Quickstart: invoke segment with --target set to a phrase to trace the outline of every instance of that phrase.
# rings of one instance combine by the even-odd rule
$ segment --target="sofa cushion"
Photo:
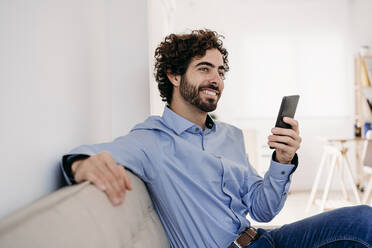
[[[146,188],[143,182],[133,174],[128,171],[133,187],[133,191],[127,191],[125,202],[118,206],[112,206],[105,193],[100,191],[94,186],[87,182],[77,185],[65,187],[37,201],[31,205],[13,214],[0,222],[0,247],[33,247],[37,248],[48,247],[87,247],[92,248],[113,247],[170,247],[166,234],[154,209]]]

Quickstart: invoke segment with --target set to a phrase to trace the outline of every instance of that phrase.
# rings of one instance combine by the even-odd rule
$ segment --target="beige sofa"
[[[31,205],[19,211],[0,221],[0,247],[8,248],[33,247],[37,248],[50,247],[79,247],[100,248],[107,247],[111,248],[122,247],[146,247],[159,248],[169,247],[169,243],[165,232],[155,211],[144,183],[137,177],[129,172],[133,190],[128,192],[124,204],[116,207],[112,206],[105,194],[87,182],[79,185],[65,187],[37,201]]]

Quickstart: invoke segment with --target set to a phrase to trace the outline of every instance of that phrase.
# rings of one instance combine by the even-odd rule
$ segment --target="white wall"
[[[300,166],[293,179],[292,190],[303,190],[311,188],[321,156],[323,140],[319,137],[352,137],[353,130],[353,55],[351,31],[352,25],[352,1],[348,0],[250,0],[246,1],[236,0],[228,1],[216,0],[212,1],[176,0],[173,28],[175,32],[188,32],[193,29],[204,28],[215,30],[226,37],[224,43],[229,52],[231,69],[225,82],[225,89],[216,113],[220,119],[246,129],[256,129],[258,133],[258,150],[267,154],[267,149],[260,149],[265,145],[271,128],[274,124],[282,96],[298,92],[301,96],[296,117],[300,122],[303,142],[300,152]],[[267,165],[267,159],[261,159],[261,163]]]
[[[351,31],[352,37],[353,51],[358,53],[360,46],[366,45],[370,46],[371,52],[372,54],[372,30],[371,26],[372,20],[372,1],[368,0],[348,0],[350,1],[352,21],[352,26]]]
[[[21,0],[2,0],[0,4],[0,154],[1,161],[0,166],[0,218],[42,196],[55,190],[62,185],[58,164],[62,155],[78,145],[108,141],[115,137],[126,133],[136,123],[143,120],[149,114],[147,2],[143,0],[134,2],[109,0],[71,0],[57,1],[37,0],[33,1]]]
[[[166,103],[161,100],[160,94],[158,89],[157,83],[154,76],[154,62],[155,64],[154,54],[155,50],[159,44],[163,41],[166,36],[174,32],[175,16],[176,4],[174,0],[150,0],[148,6],[148,10],[149,16],[148,20],[149,24],[149,59],[150,63],[149,72],[150,81],[149,79],[150,97],[150,107],[151,115],[162,115],[164,107]]]
[[[108,21],[107,26],[108,49],[109,59],[108,67],[110,72],[109,74],[112,86],[112,137],[120,136],[126,133],[136,124],[143,121],[150,114],[149,83],[149,77],[148,73],[149,63],[148,56],[149,52],[148,47],[149,40],[148,13],[148,0],[133,1],[113,0],[106,0],[107,4],[106,12]]]

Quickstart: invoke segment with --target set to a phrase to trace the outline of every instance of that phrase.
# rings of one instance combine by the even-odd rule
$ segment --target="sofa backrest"
[[[154,209],[147,190],[143,182],[133,174],[129,172],[133,190],[127,192],[125,202],[117,207],[112,206],[104,192],[99,191],[96,187],[87,182],[77,185],[65,187],[43,198],[0,221],[0,247],[29,247],[33,248],[54,247],[80,247],[99,248],[108,247],[112,248],[135,247],[153,247],[158,248],[170,247],[166,234]]]

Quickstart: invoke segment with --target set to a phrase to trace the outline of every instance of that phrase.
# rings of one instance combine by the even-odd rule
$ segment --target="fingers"
[[[288,117],[283,117],[283,121],[288,124],[291,125],[291,129],[282,128],[276,127],[271,130],[273,134],[268,137],[268,145],[271,147],[276,149],[276,161],[282,163],[287,164],[291,162],[296,152],[299,148],[302,140],[299,134],[299,126],[298,121]]]
[[[120,196],[117,192],[116,186],[112,182],[112,176],[108,175],[107,168],[105,171],[105,166],[101,164],[97,159],[92,156],[90,160],[90,158],[85,161],[79,167],[76,173],[75,178],[76,182],[88,181],[90,182],[106,193],[110,200],[113,205],[117,205],[120,204]]]
[[[273,135],[268,136],[271,137],[273,139],[271,140],[276,140],[281,141],[282,138],[278,138],[281,137],[288,137],[293,140],[299,143],[303,142],[302,141],[302,139],[294,130],[290,129],[278,128],[273,128],[272,131]],[[275,136],[273,137],[270,136]]]
[[[286,123],[290,125],[291,125],[293,131],[294,130],[298,135],[299,133],[299,125],[298,121],[293,119],[293,118],[288,117],[284,117],[283,120]]]
[[[118,168],[122,169],[124,177],[124,181],[127,189],[130,190],[134,189],[132,188],[130,180],[128,175],[125,170],[124,166],[121,166]]]
[[[300,142],[297,141],[291,138],[292,137],[284,136],[270,135],[268,138],[268,144],[270,147],[277,148],[288,151],[293,152],[297,151],[300,147]]]
[[[297,148],[299,144],[296,141],[296,140],[291,137],[287,136],[270,135],[268,138],[268,141],[271,143],[283,143],[287,145],[292,147],[296,147]]]
[[[109,153],[105,152],[102,152],[98,158],[105,166],[101,168],[103,174],[105,174],[107,179],[109,183],[111,183],[115,191],[115,194],[119,201],[123,201],[124,199],[126,188],[122,172],[119,168],[119,167]]]
[[[93,183],[99,188],[103,191],[107,188],[106,187],[104,181],[104,180],[96,170],[98,170],[96,168],[92,168],[88,171],[87,172],[86,167],[82,166],[80,166],[75,174],[75,178],[74,178],[77,183],[80,183],[85,181],[89,181]]]
[[[272,147],[282,149],[288,149],[287,145],[295,150],[298,150],[302,141],[302,139],[299,135],[299,126],[298,121],[288,117],[284,117],[283,121],[291,125],[292,129],[289,129],[276,127],[271,130],[273,134],[268,137],[268,143],[270,147]]]
[[[118,205],[122,203],[124,199],[125,192],[123,192],[121,187],[120,186],[118,181],[113,174],[109,168],[108,168],[106,163],[101,163],[101,161],[97,160],[93,161],[92,162],[93,166],[97,169],[98,173],[102,176],[106,189],[104,190],[107,195],[112,203],[114,205]]]
[[[99,154],[92,156],[87,159],[83,161],[79,165],[76,170],[75,177],[76,182],[89,181],[101,190],[105,192],[113,205],[119,205],[124,201],[126,190],[131,190],[132,188],[130,182],[129,177],[126,172],[124,166],[117,165],[109,152],[104,152]]]
[[[278,149],[284,152],[285,151],[287,153],[294,153],[296,151],[292,146],[288,146],[287,144],[275,142],[268,142],[269,146],[274,148],[277,149]]]
[[[302,141],[301,137],[299,135],[298,127],[298,123],[296,123],[295,125],[294,123],[293,129],[289,129],[276,127],[271,130],[274,135],[281,136],[288,136],[297,141],[300,142]],[[297,130],[297,131],[294,129],[295,127]]]
[[[103,162],[104,162],[107,168],[107,172],[110,171],[112,175],[108,174],[107,175],[108,179],[109,177],[109,181],[112,184],[115,191],[114,193],[113,200],[111,195],[109,195],[110,199],[111,199],[115,202],[121,203],[124,202],[126,191],[127,190],[131,190],[132,188],[130,182],[129,177],[126,172],[124,166],[118,166],[110,154],[106,152],[103,152],[99,158]]]
[[[129,177],[126,172],[124,167],[122,166],[118,166],[110,154],[106,152],[104,152],[100,154],[102,155],[100,156],[104,158],[103,160],[114,175],[120,186],[123,190],[124,193],[126,189],[131,190],[132,188],[130,182]]]

